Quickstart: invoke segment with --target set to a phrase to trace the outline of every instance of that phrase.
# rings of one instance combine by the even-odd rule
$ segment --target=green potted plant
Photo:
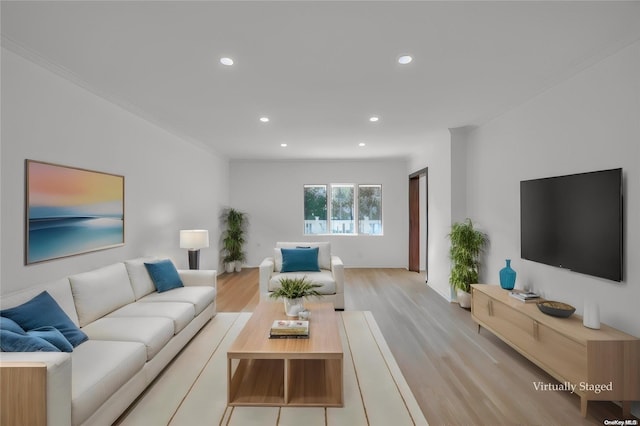
[[[307,298],[313,296],[320,296],[320,293],[315,289],[322,286],[309,281],[305,276],[301,278],[295,277],[296,278],[284,277],[280,279],[280,287],[270,293],[270,297],[275,299],[280,298],[284,299],[285,312],[287,316],[297,316],[300,311],[304,309],[303,304],[303,298]]]
[[[224,209],[221,217],[224,228],[222,242],[222,255],[226,272],[233,272],[234,268],[238,273],[241,269],[242,263],[246,258],[246,255],[243,249],[245,242],[245,236],[247,224],[247,214],[232,208]]]
[[[471,304],[470,285],[478,282],[478,272],[480,264],[479,260],[480,254],[488,241],[487,235],[475,229],[471,220],[468,217],[465,222],[454,223],[448,236],[451,242],[450,250],[451,270],[449,281],[452,287],[456,292],[459,305],[464,308],[469,308]]]

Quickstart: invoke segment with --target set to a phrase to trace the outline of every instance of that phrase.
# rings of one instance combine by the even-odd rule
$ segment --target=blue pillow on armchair
[[[69,343],[74,347],[87,340],[88,336],[76,326],[48,292],[44,291],[30,300],[18,306],[0,311],[0,316],[8,318],[14,321],[25,331],[35,330],[46,326],[50,326],[59,330]]]
[[[281,272],[319,272],[318,257],[319,247],[306,248],[300,247],[291,249],[287,248],[283,248],[281,249],[283,260]]]

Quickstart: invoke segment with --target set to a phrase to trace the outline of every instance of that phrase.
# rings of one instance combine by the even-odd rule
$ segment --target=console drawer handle
[[[488,312],[489,316],[493,316],[493,305],[492,300],[489,300],[488,303]]]

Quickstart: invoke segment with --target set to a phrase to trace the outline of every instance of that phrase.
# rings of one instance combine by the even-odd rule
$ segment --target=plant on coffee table
[[[284,300],[285,311],[288,316],[297,316],[299,311],[303,309],[303,298],[316,297],[321,295],[316,289],[322,286],[321,285],[311,282],[305,276],[301,278],[295,277],[284,277],[280,279],[280,287],[270,293],[270,297],[275,299],[279,298],[283,298]]]

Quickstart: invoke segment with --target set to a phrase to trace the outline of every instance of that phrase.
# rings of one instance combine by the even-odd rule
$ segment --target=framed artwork
[[[26,160],[25,172],[26,178],[26,208],[25,265],[124,245],[124,177],[117,175],[48,163],[31,160]]]

